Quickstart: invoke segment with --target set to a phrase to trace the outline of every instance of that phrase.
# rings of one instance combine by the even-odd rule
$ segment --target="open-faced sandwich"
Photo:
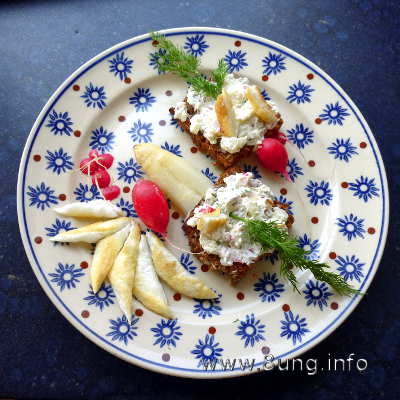
[[[208,189],[203,198],[190,213],[183,225],[183,229],[187,236],[192,252],[199,253],[197,256],[202,263],[208,265],[213,269],[226,274],[230,278],[232,283],[237,283],[251,267],[254,263],[275,249],[266,249],[258,243],[252,242],[245,228],[245,222],[230,217],[232,213],[238,217],[261,220],[267,222],[274,222],[279,228],[286,230],[292,225],[294,218],[286,212],[286,206],[276,201],[271,189],[260,180],[253,177],[252,173],[244,171],[237,167],[232,167],[223,173],[213,188]]]
[[[265,100],[260,89],[256,86],[251,84],[248,78],[227,74],[223,80],[222,91],[216,99],[197,92],[191,85],[188,89],[185,99],[177,104],[170,112],[184,131],[190,134],[194,144],[203,152],[211,157],[224,169],[234,165],[240,160],[255,152],[265,137],[277,135],[283,122],[274,104]]]

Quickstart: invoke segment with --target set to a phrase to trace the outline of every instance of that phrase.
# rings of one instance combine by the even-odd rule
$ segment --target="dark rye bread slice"
[[[194,107],[188,103],[186,97],[184,100],[187,105],[187,110],[190,117],[183,121],[176,119],[178,124],[185,132],[191,136],[193,142],[198,148],[202,152],[214,159],[218,165],[225,169],[237,164],[240,160],[249,156],[254,150],[254,146],[244,146],[239,152],[231,154],[231,153],[223,151],[220,146],[220,139],[218,139],[217,143],[213,144],[199,132],[197,135],[190,132],[190,119],[195,113]],[[279,119],[274,129],[266,130],[264,136],[266,137],[271,136],[278,132],[283,123],[283,121],[279,113],[275,114]],[[175,112],[175,108],[170,108],[169,111],[173,118]]]
[[[229,277],[232,285],[234,285],[251,269],[255,262],[259,261],[264,257],[268,255],[268,253],[263,254],[258,257],[254,263],[250,264],[245,264],[236,262],[231,266],[226,266],[221,264],[219,256],[213,254],[205,253],[200,243],[200,231],[195,227],[188,226],[186,221],[194,215],[194,209],[202,204],[205,200],[201,200],[189,214],[184,223],[182,228],[188,238],[189,245],[193,253],[201,253],[196,255],[202,264],[208,265],[212,269],[217,271]],[[230,175],[244,172],[240,167],[232,167],[226,170],[225,170],[216,183],[215,186],[223,186],[224,184],[223,179]],[[290,228],[294,221],[294,217],[290,214],[286,224]],[[278,206],[283,209],[287,209],[287,206],[279,202],[275,201],[273,206]]]

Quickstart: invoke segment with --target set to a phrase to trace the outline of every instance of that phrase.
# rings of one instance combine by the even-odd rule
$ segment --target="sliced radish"
[[[286,135],[282,132],[278,131],[278,132],[273,134],[271,137],[278,140],[284,145],[286,144],[287,140],[288,140]]]
[[[95,162],[90,158],[84,158],[80,163],[80,170],[83,174],[88,175],[93,175],[97,170],[97,163]]]
[[[111,154],[107,153],[100,155],[97,161],[97,162],[100,166],[101,167],[108,169],[112,166],[114,158]]]
[[[111,179],[109,174],[105,169],[99,168],[92,177],[92,183],[100,188],[105,188],[110,185]]]
[[[90,150],[89,154],[89,158],[93,159],[97,157],[99,157],[100,154],[99,153],[96,149],[91,149],[93,150]]]
[[[120,193],[120,189],[118,186],[114,185],[113,185],[102,189],[102,193],[105,199],[110,201],[118,197]]]

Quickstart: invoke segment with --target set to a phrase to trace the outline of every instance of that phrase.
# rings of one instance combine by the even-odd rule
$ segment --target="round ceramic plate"
[[[132,149],[134,144],[152,142],[185,159],[213,183],[221,172],[210,159],[196,150],[187,134],[183,133],[170,118],[168,109],[185,96],[186,84],[182,80],[159,72],[155,61],[160,55],[147,34],[117,45],[95,57],[72,74],[51,97],[32,128],[21,161],[18,185],[18,211],[21,234],[32,268],[46,293],[63,315],[88,338],[109,352],[127,361],[158,372],[199,378],[232,376],[249,373],[242,365],[249,362],[255,372],[269,366],[269,361],[295,357],[317,344],[339,326],[354,309],[360,298],[339,297],[328,286],[315,280],[310,273],[296,271],[301,293],[294,292],[279,275],[279,261],[275,254],[255,266],[236,287],[231,287],[225,278],[205,268],[191,255],[172,250],[186,269],[199,277],[218,292],[219,298],[213,301],[188,299],[164,287],[176,320],[167,320],[147,310],[139,303],[134,303],[135,315],[130,326],[123,317],[111,287],[107,283],[96,295],[90,290],[88,268],[91,261],[91,248],[78,245],[61,245],[48,240],[59,232],[83,225],[82,221],[58,216],[52,210],[53,206],[99,198],[99,192],[79,173],[71,173],[90,149],[113,153],[115,159],[111,172],[122,193],[114,202],[129,216],[136,217],[131,198],[131,188],[145,174],[135,161]],[[215,68],[219,58],[223,57],[230,71],[247,77],[262,88],[264,97],[276,103],[284,119],[283,131],[288,136],[289,170],[293,183],[266,172],[253,157],[240,164],[264,180],[295,217],[292,233],[298,237],[300,245],[310,251],[310,257],[324,260],[349,283],[365,292],[377,270],[385,242],[388,220],[388,192],[384,167],[375,140],[362,115],[342,89],[314,64],[293,51],[266,39],[239,32],[213,28],[180,28],[163,32],[171,39],[199,58],[205,71]],[[181,230],[182,218],[171,208],[170,236],[179,246],[188,248]]]

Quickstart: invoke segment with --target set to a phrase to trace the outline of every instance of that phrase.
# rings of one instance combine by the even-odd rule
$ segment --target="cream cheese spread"
[[[224,180],[225,185],[208,189],[205,195],[204,202],[201,206],[195,208],[194,214],[186,223],[194,228],[203,214],[218,209],[227,217],[226,223],[211,233],[200,232],[200,243],[206,253],[219,255],[222,265],[230,266],[235,262],[250,264],[265,252],[259,244],[250,241],[246,231],[244,222],[229,217],[230,213],[246,218],[262,220],[266,222],[274,222],[284,229],[287,229],[285,224],[288,218],[287,212],[279,207],[272,205],[275,197],[270,188],[260,180],[253,177],[253,173],[247,172],[228,176]]]

